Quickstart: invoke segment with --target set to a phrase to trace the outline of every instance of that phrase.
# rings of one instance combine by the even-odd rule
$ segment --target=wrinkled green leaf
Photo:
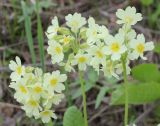
[[[159,99],[160,97],[160,83],[152,82],[149,83],[132,84],[129,84],[128,87],[128,98],[129,104],[140,104],[149,103]],[[125,89],[123,85],[121,86],[119,86],[112,94],[111,101],[111,105],[121,105],[125,103]]]
[[[155,64],[140,64],[142,65],[135,66],[132,70],[132,74],[133,78],[137,79],[137,80],[149,82],[148,81],[150,82],[153,81],[158,81],[156,82],[160,81],[160,73],[158,69],[158,66]]]
[[[84,126],[84,120],[82,116],[82,113],[76,108],[78,107],[73,106],[71,107],[69,107],[65,113],[64,116],[63,122],[63,126]]]
[[[102,87],[100,90],[99,94],[97,95],[95,107],[97,109],[101,103],[105,95],[109,90],[109,88],[107,87]]]

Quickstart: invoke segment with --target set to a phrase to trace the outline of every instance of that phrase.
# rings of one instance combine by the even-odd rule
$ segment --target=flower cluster
[[[68,77],[64,74],[60,74],[60,72],[59,71],[55,71],[51,73],[43,73],[41,69],[40,68],[26,67],[21,64],[21,61],[19,57],[16,57],[16,61],[10,61],[9,68],[13,71],[11,74],[10,79],[11,77],[11,82],[10,87],[14,89],[15,89],[15,91],[14,98],[23,105],[22,108],[26,113],[27,116],[32,117],[32,116],[36,118],[36,119],[41,118],[44,123],[48,123],[49,122],[51,118],[57,118],[53,110],[51,109],[52,105],[58,105],[64,97],[64,95],[62,92],[65,88],[66,87],[62,84],[67,78]]]
[[[48,42],[49,46],[47,50],[49,55],[51,55],[53,64],[57,63],[62,66],[64,66],[65,70],[69,72],[75,69],[74,65],[78,66],[79,70],[83,71],[86,70],[87,66],[92,66],[99,74],[99,71],[103,71],[105,76],[109,77],[113,76],[117,78],[121,75],[122,71],[122,61],[124,61],[126,65],[128,75],[130,73],[129,62],[136,59],[141,58],[146,61],[146,57],[144,57],[144,52],[152,50],[154,47],[153,42],[145,42],[145,38],[143,34],[136,34],[135,30],[131,28],[133,24],[134,26],[138,21],[142,20],[142,15],[139,13],[137,13],[135,7],[128,6],[125,10],[119,9],[116,13],[117,19],[118,17],[117,23],[122,26],[115,35],[111,35],[108,30],[106,26],[96,24],[94,18],[90,17],[88,20],[77,13],[67,15],[65,18],[67,27],[59,26],[57,16],[52,21],[52,25],[48,27],[46,34],[48,38]]]

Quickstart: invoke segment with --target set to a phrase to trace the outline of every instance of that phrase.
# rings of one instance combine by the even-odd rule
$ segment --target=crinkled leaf
[[[76,108],[78,107],[73,106],[71,107],[69,107],[65,113],[64,116],[63,122],[63,126],[84,126],[84,120],[82,116],[82,113]]]
[[[147,83],[131,84],[128,85],[128,98],[129,104],[140,104],[149,103],[159,99],[160,97],[160,83],[153,82]],[[112,94],[111,101],[111,105],[121,105],[125,103],[125,90],[124,85],[118,87],[117,88]]]
[[[132,73],[133,77],[134,78],[138,80],[147,82],[150,81],[148,82],[155,81],[157,82],[160,81],[160,71],[158,70],[158,66],[155,64],[143,64],[136,66],[132,69]]]

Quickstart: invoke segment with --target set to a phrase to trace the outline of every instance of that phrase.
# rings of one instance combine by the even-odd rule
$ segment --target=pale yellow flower
[[[64,58],[63,47],[58,43],[54,41],[49,41],[49,47],[47,48],[48,54],[50,54],[52,59],[52,63],[55,64],[56,63],[60,63],[63,59]]]
[[[51,118],[57,119],[57,117],[54,112],[55,111],[49,110],[45,110],[41,112],[40,113],[40,118],[41,118],[43,123],[50,123],[48,122],[52,119]]]
[[[12,81],[16,81],[20,79],[25,73],[25,67],[21,65],[21,61],[19,57],[17,55],[15,59],[17,60],[15,61],[11,60],[9,66],[9,68],[13,71],[10,76],[10,77]]]
[[[60,71],[56,70],[58,71],[51,72],[53,73],[51,74],[48,73],[44,75],[44,84],[46,91],[47,89],[49,93],[55,93],[53,92],[61,93],[65,88],[64,84],[63,83],[65,80],[66,82],[67,76],[64,74],[60,74]]]
[[[72,14],[68,14],[65,18],[67,26],[71,28],[72,32],[73,32],[77,33],[80,28],[86,24],[86,19],[85,18],[81,16],[82,15],[78,13],[74,13],[72,16]]]
[[[89,55],[81,52],[77,53],[77,54],[72,62],[72,65],[78,65],[79,70],[83,71],[86,70],[87,66],[88,64],[89,66],[89,62],[90,56]]]
[[[27,80],[25,79],[20,79],[20,80],[16,82],[13,82],[8,86],[16,90],[16,94],[15,92],[14,97],[18,102],[23,102],[27,99],[29,94],[29,90],[27,86],[26,87]]]
[[[119,9],[117,10],[116,15],[119,19],[118,19],[117,23],[119,24],[134,25],[139,21],[143,20],[142,19],[142,17],[141,13],[136,13],[136,8],[134,7],[129,7],[131,6],[127,7],[125,10]]]
[[[46,34],[49,40],[50,39],[54,39],[54,36],[57,35],[57,32],[59,28],[58,17],[57,19],[56,15],[52,21],[52,25],[48,27]]]
[[[110,36],[111,37],[107,40],[109,41],[106,41],[107,47],[106,50],[105,48],[107,55],[111,55],[111,60],[115,61],[116,60],[120,60],[121,56],[127,49],[125,45],[124,44],[124,36],[123,38],[122,34],[119,33],[114,36],[116,37]]]
[[[144,60],[148,59],[145,57],[144,56],[144,52],[146,51],[150,51],[154,49],[154,45],[153,42],[146,42],[145,44],[145,39],[143,34],[139,34],[138,36],[137,34],[137,38],[132,40],[130,43],[130,47],[134,50],[133,51],[129,56],[131,60],[138,59],[136,58],[140,57]]]
[[[39,101],[34,100],[36,99],[30,98],[29,98],[24,105],[23,107],[22,105],[22,109],[25,110],[26,113],[29,117],[34,116],[36,118],[40,117],[39,116],[39,112],[41,108],[38,102]]]

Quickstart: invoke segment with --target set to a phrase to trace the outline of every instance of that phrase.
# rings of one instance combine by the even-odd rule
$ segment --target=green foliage
[[[23,12],[23,14],[25,21],[25,28],[27,40],[29,48],[31,54],[32,62],[34,65],[36,62],[36,58],[34,49],[34,45],[32,36],[31,25],[31,21],[29,16],[28,15],[26,5],[24,1],[21,1],[22,8]]]
[[[156,120],[158,121],[156,122],[160,122],[160,106],[158,106],[160,105],[156,106],[153,112]]]
[[[159,21],[157,19],[159,18],[160,14],[160,4],[157,4],[156,8],[154,12],[152,11],[148,14],[149,16],[148,15],[149,20],[149,24],[150,26],[156,28],[153,26],[159,26]]]
[[[38,21],[37,26],[37,32],[38,36],[37,34],[38,39],[38,43],[40,52],[40,56],[41,66],[43,70],[45,70],[44,59],[44,43],[43,32],[41,20],[39,13],[39,4],[37,1],[36,5],[37,3],[37,12],[36,10],[37,14],[37,23]]]
[[[39,3],[39,14],[41,12],[43,8],[47,9],[48,8],[57,5],[51,1],[53,0],[37,0],[35,1]],[[31,16],[32,14],[33,16],[33,13],[37,11],[37,5],[34,3],[32,3],[27,1],[25,2],[27,10],[26,8],[26,10],[27,14]],[[22,16],[19,17],[19,21],[17,22],[22,22],[25,18],[23,14]]]
[[[152,82],[148,83],[145,83],[131,84],[128,85],[128,90],[129,94],[128,95],[128,100],[129,104],[140,104],[149,103],[159,99],[160,97],[160,83]],[[112,94],[111,101],[111,105],[121,105],[125,103],[125,89],[123,85],[121,86],[119,86]]]
[[[47,126],[54,126],[54,123],[51,119],[50,122],[44,125]]]
[[[160,71],[158,70],[158,66],[155,64],[141,64],[137,66],[135,66],[132,70],[132,72],[133,78],[139,81],[138,83],[129,83],[128,87],[129,97],[128,95],[129,100],[129,104],[138,104],[149,103],[159,99],[160,97],[160,91],[159,93],[160,87]],[[112,93],[111,104],[114,105],[124,104],[125,100],[125,91],[123,83],[120,87],[119,85],[116,90]]]
[[[82,116],[82,113],[74,106],[70,107],[69,107],[65,113],[64,116],[63,122],[63,126],[84,126],[84,120]]]
[[[155,0],[140,0],[143,5],[147,6],[151,5],[154,1]]]
[[[160,73],[158,69],[158,66],[155,64],[140,64],[142,65],[135,66],[132,70],[132,72],[133,78],[141,81],[149,82],[154,81],[158,82],[159,81],[160,83]]]
[[[110,89],[107,87],[101,87],[98,95],[97,95],[95,107],[97,109],[101,103],[105,95]]]
[[[156,44],[155,45],[154,52],[159,53],[160,55],[160,44],[158,43]]]

